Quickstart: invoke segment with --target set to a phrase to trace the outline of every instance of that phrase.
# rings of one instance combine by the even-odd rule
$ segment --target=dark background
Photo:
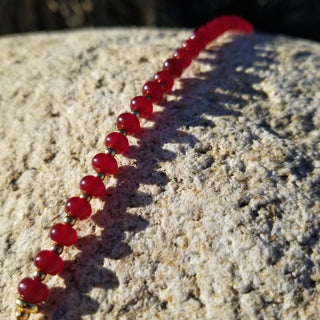
[[[259,32],[280,33],[307,38],[320,41],[320,0],[0,0],[0,34],[17,33],[42,30],[57,30],[69,28],[100,26],[132,26],[183,27],[196,27],[210,20],[214,17],[222,14],[231,13],[238,14],[250,20]]]

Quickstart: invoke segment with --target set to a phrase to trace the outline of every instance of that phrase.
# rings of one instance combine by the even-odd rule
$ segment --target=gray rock
[[[320,197],[320,45],[309,41],[269,35],[256,34],[252,36],[225,36],[203,53],[184,74],[162,106],[156,106],[151,121],[142,121],[143,129],[138,139],[130,137],[131,146],[126,157],[117,156],[121,168],[116,176],[107,180],[108,187],[105,202],[92,201],[95,212],[89,220],[76,223],[80,238],[76,247],[66,249],[63,255],[67,263],[61,277],[48,277],[47,283],[52,289],[52,295],[33,319],[265,319],[319,319],[320,257],[319,253]],[[83,174],[94,173],[89,164],[93,155],[104,150],[104,135],[115,128],[116,115],[129,109],[130,99],[140,93],[141,86],[161,67],[162,63],[189,33],[185,31],[138,29],[109,29],[7,37],[0,39],[0,102],[1,114],[0,137],[1,268],[0,289],[1,295],[0,308],[4,319],[12,318],[17,284],[22,278],[34,274],[33,258],[40,248],[49,248],[52,244],[48,237],[49,227],[63,219],[65,199],[79,194],[78,183]]]

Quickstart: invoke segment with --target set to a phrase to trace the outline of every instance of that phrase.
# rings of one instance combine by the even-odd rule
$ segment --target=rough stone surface
[[[167,96],[167,102],[155,108],[151,121],[145,122],[139,138],[129,138],[132,144],[126,157],[117,157],[122,167],[115,178],[109,179],[105,202],[92,201],[96,212],[90,220],[77,223],[80,239],[76,247],[65,250],[66,267],[60,277],[51,277],[45,282],[53,289],[49,300],[32,319],[74,320],[87,319],[227,319],[320,319],[320,246],[319,239],[320,217],[320,45],[309,41],[269,35],[256,34],[252,36],[226,36],[199,57],[176,85],[173,94]],[[12,319],[17,282],[35,271],[31,260],[40,248],[49,248],[48,230],[54,223],[62,220],[64,202],[68,197],[79,194],[78,183],[83,174],[92,173],[90,162],[93,155],[104,150],[103,143],[105,134],[113,130],[117,114],[129,110],[129,101],[178,45],[189,33],[185,31],[134,29],[110,29],[7,37],[0,39],[0,105],[1,111],[0,138],[0,184],[1,188],[0,245],[1,250],[0,307],[2,319]]]

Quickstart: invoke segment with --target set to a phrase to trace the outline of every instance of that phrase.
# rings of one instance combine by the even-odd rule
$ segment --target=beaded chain
[[[115,154],[125,154],[129,147],[127,135],[136,136],[141,128],[139,118],[147,118],[153,113],[153,105],[162,101],[165,94],[171,92],[175,80],[180,77],[182,73],[208,44],[227,31],[232,30],[238,32],[250,34],[253,30],[252,24],[241,18],[230,14],[215,19],[202,26],[192,33],[189,39],[182,43],[181,47],[174,51],[172,57],[166,60],[163,65],[163,69],[155,74],[152,80],[145,83],[142,89],[142,94],[133,98],[130,104],[131,113],[127,112],[118,116],[116,124],[118,130],[107,135],[105,140],[106,152],[96,154],[92,160],[92,166],[97,174],[84,176],[80,182],[80,188],[82,195],[72,197],[66,201],[65,206],[66,215],[62,223],[55,224],[50,231],[50,238],[55,242],[51,250],[42,250],[34,257],[34,263],[36,270],[33,277],[27,277],[21,280],[18,286],[19,297],[16,301],[17,306],[16,319],[21,320],[28,319],[31,313],[35,313],[39,310],[37,305],[43,303],[48,297],[50,292],[44,281],[47,275],[58,275],[63,269],[64,263],[61,257],[64,247],[72,246],[78,241],[78,235],[73,226],[77,220],[83,220],[89,218],[92,212],[90,202],[91,198],[102,198],[107,190],[103,181],[106,176],[115,175],[118,169],[118,165],[115,158]]]

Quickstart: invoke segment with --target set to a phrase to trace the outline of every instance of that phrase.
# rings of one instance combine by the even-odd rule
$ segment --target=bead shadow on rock
[[[273,37],[266,35],[254,35],[250,38],[238,36],[232,42],[217,49],[210,50],[216,58],[209,60],[200,60],[204,63],[211,63],[216,66],[215,70],[207,75],[207,79],[199,88],[205,92],[215,91],[214,95],[208,97],[210,102],[212,98],[214,103],[218,106],[219,110],[214,109],[206,109],[203,113],[218,115],[246,116],[248,104],[263,99],[267,102],[269,98],[266,92],[253,88],[263,80],[255,75],[250,75],[250,71],[243,74],[237,70],[246,71],[251,68],[259,70],[277,69],[278,64],[275,53],[263,49],[265,43],[274,41]],[[307,235],[303,235],[300,244],[304,252],[303,257],[297,264],[304,264],[303,272],[296,276],[304,289],[313,290],[315,283],[311,276],[315,265],[310,258],[312,254],[312,247],[319,242],[319,225],[311,225]],[[297,181],[302,181],[314,173],[314,159],[304,153],[304,144],[296,142],[290,149],[290,154],[284,158],[284,164]],[[292,137],[286,130],[285,126],[273,125],[272,116],[269,112],[268,108],[255,104],[255,112],[250,113],[252,123],[260,129],[265,130],[272,135],[279,144],[286,145]],[[249,211],[253,221],[266,209],[266,221],[269,231],[269,237],[272,238],[272,231],[277,219],[281,220],[283,215],[290,213],[283,211],[282,204],[288,200],[279,196]],[[271,263],[276,264],[289,248],[288,242],[281,238],[270,243],[271,253]],[[306,117],[308,124],[304,127],[306,133],[315,129],[312,120],[312,115],[308,112]],[[242,208],[250,205],[250,199],[239,199],[239,207]],[[277,183],[278,178],[275,173],[270,171],[271,183]],[[231,67],[227,70],[234,69],[233,73],[227,75],[224,71],[226,65]],[[256,138],[253,134],[247,142],[251,145]],[[182,82],[188,87],[192,81],[183,79]],[[302,54],[296,53],[293,58],[300,59]],[[309,200],[317,201],[316,191],[319,187],[314,190],[316,195]],[[309,57],[311,53],[302,52],[303,57]],[[230,93],[229,94],[217,93],[217,90]],[[235,48],[241,49],[234,56]],[[283,180],[283,175],[279,173],[279,178]],[[291,106],[287,106],[289,115]],[[226,106],[233,105],[231,110]],[[250,99],[242,99],[243,95]]]

